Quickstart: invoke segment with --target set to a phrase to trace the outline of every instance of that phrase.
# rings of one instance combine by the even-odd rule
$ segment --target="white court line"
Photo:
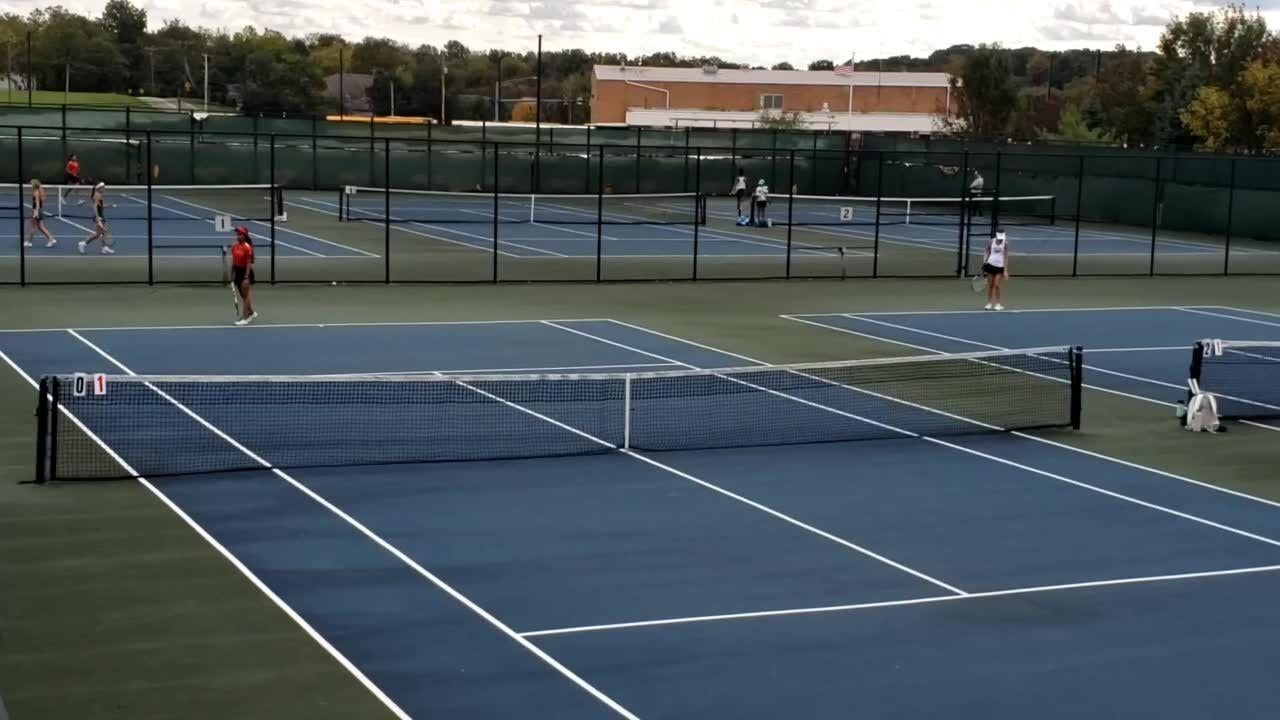
[[[1121,586],[1203,579],[1274,572],[1280,569],[1280,565],[1271,565],[1168,575],[1124,578],[970,593],[966,595],[941,595],[897,600],[828,606],[670,618],[587,626],[569,627],[523,632],[522,636],[528,638],[711,622],[845,612],[882,608],[910,606],[1066,591]]]
[[[415,221],[406,223],[402,222],[391,223],[391,227],[402,232],[490,253],[494,252],[494,237],[488,237],[428,223]],[[406,224],[475,239],[482,242],[482,244],[453,239],[410,229]],[[555,256],[565,257],[557,253],[523,245],[505,240],[499,237],[498,243]],[[311,198],[304,199],[313,205],[320,205],[338,208],[338,204]],[[340,212],[307,206],[307,210],[337,217]],[[497,250],[499,255],[516,258],[524,258],[528,256]],[[374,222],[377,218],[371,217],[367,222]],[[357,220],[352,222],[365,222]],[[356,212],[368,212],[362,210]]]
[[[1185,307],[1180,309],[1185,312],[1227,319],[1254,324],[1280,328],[1280,322],[1274,322],[1236,316],[1222,313],[1212,312],[1194,307]]]
[[[379,687],[238,558],[173,501],[145,478],[139,476],[137,481],[153,495],[216,551],[348,672],[378,700],[400,720],[410,720],[410,716],[402,709]],[[90,439],[127,472],[131,475],[137,476],[136,472],[114,451],[65,406],[60,406],[61,412],[69,419]],[[38,389],[40,385],[4,353],[0,351],[0,358],[31,386]]]
[[[1280,502],[1270,500],[1125,460],[1059,442],[1021,431],[1013,431],[1009,434],[1024,439],[1053,446],[1058,448],[1193,485],[1206,489],[1259,503],[1280,509]],[[616,319],[611,319],[606,321],[670,340],[760,365],[769,365],[762,361],[737,353],[719,349],[708,345]],[[911,346],[935,354],[947,354],[937,350],[921,346]],[[813,323],[808,323],[830,329],[842,329]],[[890,341],[904,346],[909,344],[894,341]],[[852,391],[856,389],[843,386]],[[1144,399],[1136,395],[1135,399]],[[877,336],[866,336],[872,338]]]
[[[1247,313],[1259,315],[1276,318],[1280,318],[1280,314],[1270,312],[1227,306],[1206,306],[1211,309],[1226,310],[1237,312]],[[1205,306],[1197,306],[1197,308],[1203,307]]]
[[[1060,448],[1194,485],[1207,489],[1279,508],[1280,502],[1275,501],[1154,468],[1015,430],[1013,435]],[[797,316],[782,315],[780,317],[826,329],[920,350],[933,354],[943,355],[947,353],[930,347],[912,344],[906,342],[803,319]],[[1172,407],[1176,404],[1106,388],[1084,385],[1092,389],[1153,404]],[[1249,424],[1267,428],[1280,430],[1280,428],[1249,422]],[[683,341],[696,345],[690,341]],[[632,326],[643,330],[638,326]]]
[[[329,373],[308,375],[306,377],[329,378],[384,376],[439,375],[472,375],[506,373],[527,373],[536,374],[559,373],[572,370],[602,370],[632,368],[671,367],[684,367],[673,363],[629,363],[627,364],[593,365],[584,365],[553,367],[489,368],[452,370],[446,369],[431,370],[385,371],[349,373]]]
[[[322,238],[290,229],[286,227],[281,227],[277,224],[277,233],[282,232],[311,240],[317,242],[341,248],[371,258],[377,258],[381,256],[360,249]],[[178,198],[162,195],[167,199],[211,212],[219,212],[215,209],[207,207]],[[251,223],[269,228],[271,224],[259,221],[247,221]],[[182,214],[187,214],[172,208],[168,210]],[[323,255],[321,252],[312,254]],[[277,239],[277,243],[283,242]]]
[[[458,602],[619,715],[630,720],[639,720],[636,716],[528,640],[519,636],[515,631],[386,540],[361,523],[352,516],[282,470],[272,468],[268,462],[150,382],[146,384],[148,388],[215,435],[295,488],[329,511]],[[100,348],[73,330],[67,330],[70,334],[127,374],[136,375],[133,371]]]
[[[840,312],[830,313],[817,313],[795,314],[781,316],[790,318],[809,317],[838,317],[853,314],[860,316],[904,315],[957,315],[962,314],[989,315],[991,311],[977,310],[925,310],[923,311],[888,311],[845,313]],[[1019,309],[1008,309],[1000,312],[1005,314],[1028,313],[1099,312],[1132,311],[1165,310],[1181,310],[1185,308],[1174,306],[1140,306],[1122,307],[1102,307]]]
[[[164,208],[169,212],[175,213],[197,221],[206,222],[213,224],[213,220],[207,220],[198,216],[173,208]],[[313,256],[323,256],[323,254],[308,250],[277,239],[274,243],[285,246]],[[124,198],[145,206],[146,202],[125,193]],[[253,234],[253,236],[265,240],[270,241],[269,236],[260,234]],[[193,207],[201,207],[196,205],[192,204]],[[175,198],[167,198],[172,200]]]
[[[71,330],[86,332],[157,330],[200,330],[207,329],[240,332],[250,328],[313,328],[358,327],[442,326],[465,325],[534,324],[540,324],[549,319],[504,319],[500,320],[413,321],[349,322],[253,324],[241,327],[233,327],[225,324],[211,325],[137,326],[77,327],[18,329],[0,329],[0,333],[64,332]],[[571,319],[550,319],[553,322],[605,322],[608,318],[573,318]]]

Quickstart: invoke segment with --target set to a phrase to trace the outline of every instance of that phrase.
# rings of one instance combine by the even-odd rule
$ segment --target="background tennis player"
[[[80,162],[76,154],[69,155],[65,166],[64,178],[63,185],[70,186],[63,191],[63,199],[68,200],[83,184]],[[82,198],[79,204],[83,205],[86,198]]]
[[[254,261],[254,250],[248,229],[244,227],[236,227],[236,241],[231,250],[232,274],[232,284],[241,297],[241,316],[234,324],[242,326],[248,324],[258,317],[258,313],[254,310],[251,295],[252,286],[254,279],[253,265]]]
[[[1002,229],[997,231],[988,244],[984,258],[983,272],[986,276],[988,285],[987,289],[988,301],[985,310],[1003,310],[1002,299],[1002,285],[1009,275],[1009,267],[1010,251],[1006,234]]]
[[[79,253],[85,254],[87,247],[95,240],[102,240],[101,254],[114,254],[115,250],[111,246],[110,230],[105,214],[105,183],[99,182],[93,189],[91,199],[93,214],[94,227],[90,235],[84,240],[78,243]]]
[[[49,232],[45,224],[45,211],[46,191],[40,180],[34,178],[31,182],[31,203],[32,215],[28,224],[27,236],[23,243],[24,247],[32,247],[32,240],[37,232],[43,234],[47,240],[45,247],[54,247],[57,243],[56,239]]]
[[[743,217],[743,202],[747,195],[747,179],[744,171],[739,169],[731,194],[736,198],[737,218]]]

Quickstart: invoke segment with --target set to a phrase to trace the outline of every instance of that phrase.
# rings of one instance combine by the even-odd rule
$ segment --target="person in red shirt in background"
[[[231,246],[232,280],[233,286],[241,298],[241,316],[234,324],[242,326],[248,324],[258,317],[258,313],[254,310],[251,298],[251,287],[254,282],[253,264],[254,260],[254,251],[249,230],[244,227],[236,227],[236,242]]]
[[[77,154],[69,155],[65,166],[64,181],[64,185],[71,186],[66,189],[63,194],[63,200],[69,199],[73,193],[77,188],[74,186],[81,186],[83,182],[80,163]],[[83,205],[85,201],[81,199],[80,204]]]

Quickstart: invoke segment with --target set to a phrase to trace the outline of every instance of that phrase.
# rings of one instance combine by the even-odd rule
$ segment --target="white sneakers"
[[[115,250],[107,245],[103,245],[100,251],[101,254],[106,255],[115,254]],[[80,241],[77,246],[79,253],[83,255],[86,253],[87,245],[86,241]]]
[[[999,303],[987,303],[984,307],[984,309],[989,311],[991,310],[1000,311],[1004,309],[1003,305]]]
[[[47,248],[51,248],[57,245],[57,239],[49,239],[44,246]]]
[[[86,250],[86,241],[80,241],[77,246],[80,254],[85,254]]]
[[[247,317],[237,320],[234,324],[238,326],[242,326],[250,324],[254,320],[258,317],[258,313],[255,311]]]
[[[101,254],[108,255],[115,254],[115,251],[109,246],[104,245],[101,249]]]
[[[29,248],[33,246],[32,242],[29,240],[25,240],[23,243],[23,247],[25,247]]]

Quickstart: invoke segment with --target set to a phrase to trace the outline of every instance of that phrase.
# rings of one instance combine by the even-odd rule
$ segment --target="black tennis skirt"
[[[243,285],[247,277],[248,281],[251,285],[255,283],[256,279],[253,270],[247,267],[243,267],[233,266],[232,270],[233,278],[233,282],[236,287]]]
[[[1001,275],[1005,272],[1005,268],[992,265],[986,262],[983,266],[983,273],[988,276],[997,276]]]

